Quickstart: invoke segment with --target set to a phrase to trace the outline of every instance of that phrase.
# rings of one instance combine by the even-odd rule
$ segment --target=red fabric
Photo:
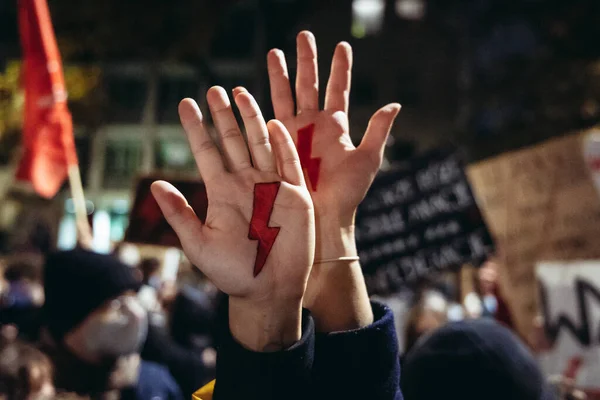
[[[23,129],[23,144],[24,152],[16,174],[17,180],[30,182],[38,194],[50,199],[57,193],[67,176],[69,165],[77,165],[77,159],[73,135],[72,119],[67,107],[67,98],[60,56],[55,38],[48,7],[46,0],[18,0],[19,23],[24,67],[22,76],[25,90],[24,124]]]
[[[312,145],[315,126],[311,124],[298,130],[297,148],[301,165],[306,171],[307,176],[313,191],[317,191],[317,187],[319,178],[321,158],[312,158]]]
[[[254,197],[253,212],[250,224],[249,239],[258,240],[257,256],[255,260],[254,273],[255,277],[262,271],[275,240],[278,235],[280,228],[268,226],[276,197],[280,186],[280,182],[274,182],[270,183],[256,183],[254,189]]]

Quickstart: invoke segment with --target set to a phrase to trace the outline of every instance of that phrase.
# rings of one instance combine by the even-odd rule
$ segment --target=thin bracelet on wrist
[[[344,257],[332,258],[328,259],[316,260],[313,262],[313,266],[315,264],[319,264],[332,262],[343,261],[358,261],[360,260],[358,256],[346,256]]]

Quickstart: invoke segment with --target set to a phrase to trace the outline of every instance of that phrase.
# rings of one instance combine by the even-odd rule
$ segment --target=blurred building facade
[[[600,65],[586,62],[596,57],[580,38],[592,37],[598,26],[588,23],[595,16],[586,7],[594,0],[581,0],[563,12],[557,5],[546,13],[538,1],[519,1],[510,7],[500,0],[290,0],[205,1],[177,0],[170,5],[158,0],[151,0],[141,12],[132,4],[107,0],[102,8],[63,0],[50,3],[66,65],[93,67],[101,72],[86,96],[71,99],[71,108],[77,129],[77,142],[86,192],[96,212],[111,222],[111,240],[118,241],[123,235],[136,179],[145,174],[197,178],[197,172],[177,117],[177,103],[184,97],[195,97],[207,115],[204,94],[211,85],[220,85],[229,90],[241,84],[254,93],[267,118],[272,117],[265,55],[270,48],[278,47],[285,51],[292,79],[295,74],[295,36],[301,29],[311,29],[318,41],[322,95],[327,81],[331,57],[337,41],[348,40],[355,50],[350,112],[351,135],[358,143],[373,112],[389,102],[400,102],[404,107],[391,133],[395,141],[386,154],[390,160],[400,160],[416,152],[447,143],[466,147],[475,160],[536,142],[598,120],[600,105],[592,100],[599,89]],[[3,2],[0,32],[13,39],[0,40],[1,69],[18,56],[18,37],[9,2]],[[65,220],[73,219],[66,190],[58,201],[65,212]],[[547,79],[536,82],[535,77],[547,70]],[[579,27],[572,37],[560,32]],[[574,50],[565,37],[581,45]],[[10,163],[6,163],[4,175],[10,177]],[[555,30],[563,41],[552,40]],[[105,29],[108,19],[112,20],[111,29]],[[7,97],[0,87],[0,100]]]

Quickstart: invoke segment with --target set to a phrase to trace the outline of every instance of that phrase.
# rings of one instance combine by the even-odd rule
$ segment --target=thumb
[[[384,148],[393,123],[401,108],[401,105],[397,103],[391,103],[381,108],[371,117],[365,134],[358,148],[368,153],[373,159],[378,160],[380,165],[383,156]]]
[[[170,184],[164,181],[156,181],[151,186],[151,191],[161,210],[165,218],[177,235],[184,249],[193,249],[195,252],[201,250],[202,246],[203,226],[201,222],[197,217],[194,211],[180,191]]]

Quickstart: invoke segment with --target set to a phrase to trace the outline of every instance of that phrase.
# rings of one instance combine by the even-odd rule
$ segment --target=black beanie
[[[137,291],[140,285],[131,268],[112,256],[79,250],[68,251],[55,253],[48,256],[44,270],[44,287],[45,291],[44,320],[46,326],[56,341],[62,342],[64,335],[79,325],[89,315],[107,301],[129,290]]]
[[[407,355],[404,361],[401,378],[402,390],[405,400],[429,400],[444,398],[466,400],[509,400],[549,400],[554,398],[549,389],[535,359],[526,347],[511,331],[488,318],[450,323],[427,336],[423,337]]]

